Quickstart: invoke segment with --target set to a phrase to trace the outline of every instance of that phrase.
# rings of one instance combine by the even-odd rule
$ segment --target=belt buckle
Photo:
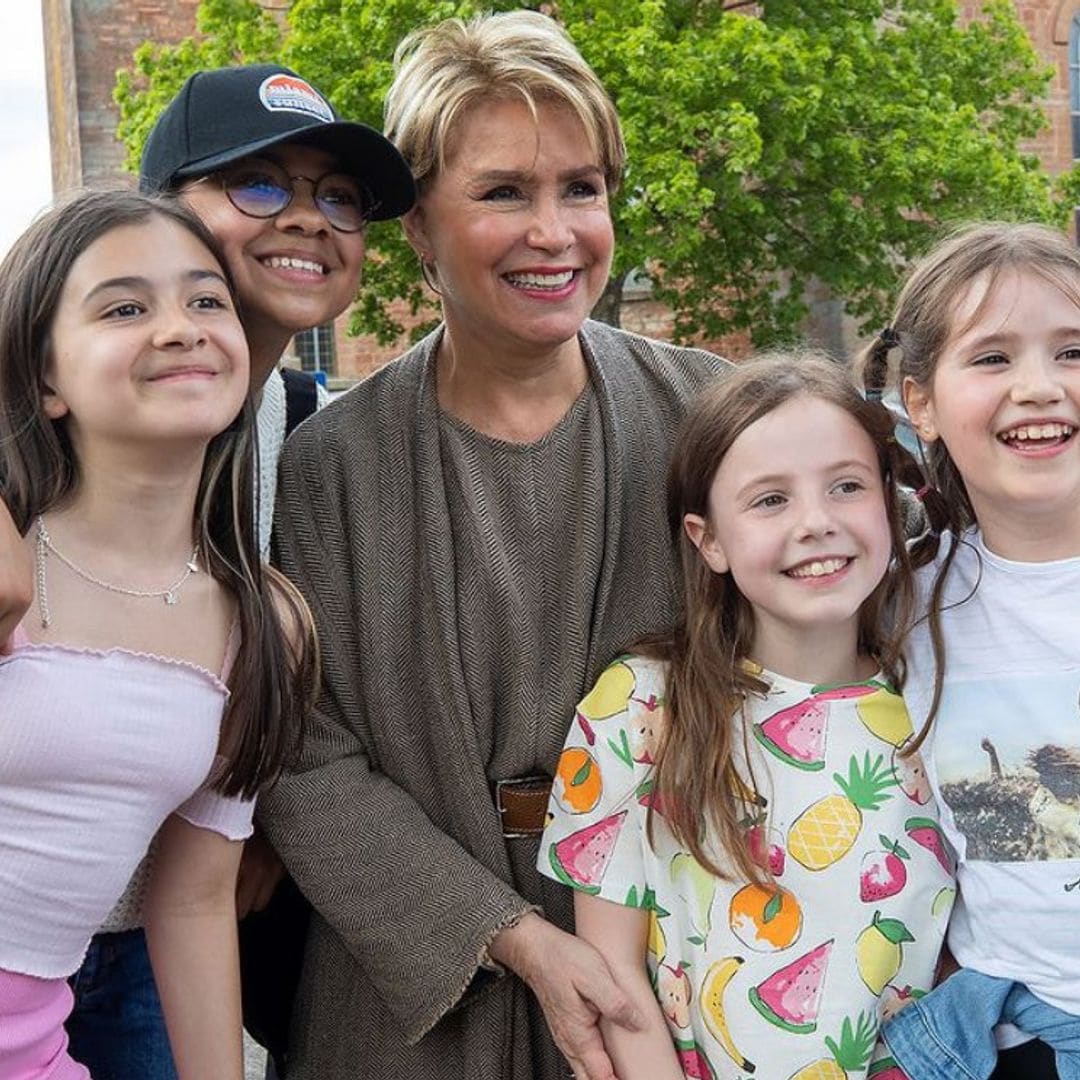
[[[504,838],[508,839],[538,837],[543,832],[545,815],[552,782],[551,778],[543,774],[525,776],[494,781],[493,788],[495,806],[499,814]]]

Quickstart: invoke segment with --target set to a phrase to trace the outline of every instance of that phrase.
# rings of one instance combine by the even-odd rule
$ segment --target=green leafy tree
[[[613,274],[597,312],[615,322],[626,274],[644,268],[658,297],[674,308],[679,338],[747,330],[758,344],[793,336],[806,312],[805,287],[813,277],[825,283],[865,323],[883,319],[901,266],[921,251],[943,223],[977,217],[1008,217],[1063,223],[1080,185],[1072,172],[1055,183],[1022,147],[1047,123],[1039,105],[1050,78],[1007,0],[985,0],[980,18],[961,26],[955,0],[762,0],[557,0],[542,7],[564,25],[615,98],[629,147],[627,177],[614,207],[617,243]],[[448,0],[295,0],[282,22],[250,0],[203,0],[196,36],[172,47],[146,43],[135,53],[133,69],[119,73],[116,94],[132,165],[153,118],[190,72],[202,67],[277,57],[326,90],[342,115],[379,126],[395,46],[409,29],[450,16],[520,6],[503,0],[478,4]],[[390,342],[402,332],[388,302],[404,298],[415,314],[426,306],[416,261],[394,223],[372,226],[367,277],[356,308],[353,327]]]

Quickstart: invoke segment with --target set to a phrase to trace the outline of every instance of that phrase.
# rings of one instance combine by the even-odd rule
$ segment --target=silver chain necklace
[[[158,590],[138,590],[103,581],[77,565],[54,546],[49,535],[42,517],[38,516],[36,523],[36,579],[39,614],[42,629],[47,629],[51,621],[47,595],[46,576],[46,559],[50,552],[80,578],[95,586],[114,593],[139,598],[164,600],[165,604],[172,606],[179,602],[179,591],[191,575],[199,571],[198,560],[201,545],[197,541],[192,554],[180,576],[168,587]]]

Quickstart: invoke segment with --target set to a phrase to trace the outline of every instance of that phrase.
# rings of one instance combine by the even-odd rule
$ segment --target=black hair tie
[[[901,346],[901,338],[899,333],[893,326],[887,326],[878,333],[878,340],[885,349],[892,349]]]
[[[864,373],[864,389],[866,400],[874,402],[881,402],[885,388],[888,368],[888,354],[891,349],[900,345],[900,335],[893,327],[887,326],[879,332],[870,347],[866,369]]]

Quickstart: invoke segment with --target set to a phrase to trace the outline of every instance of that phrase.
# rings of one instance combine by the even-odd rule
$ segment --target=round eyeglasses
[[[219,182],[232,205],[243,214],[260,219],[275,217],[286,209],[295,197],[295,183],[302,180],[312,185],[312,196],[315,206],[335,230],[346,233],[356,232],[363,229],[375,207],[368,191],[354,178],[345,174],[330,172],[315,178],[289,174],[281,165],[262,159],[247,159],[236,166],[203,178]]]

